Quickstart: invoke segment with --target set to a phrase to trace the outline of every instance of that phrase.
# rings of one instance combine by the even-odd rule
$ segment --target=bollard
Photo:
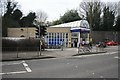
[[[101,47],[101,51],[104,51],[104,47]]]
[[[61,51],[63,51],[63,44],[61,47]]]
[[[37,54],[39,57],[39,49],[41,48],[37,47]]]
[[[98,51],[98,47],[96,45],[96,53]]]
[[[17,59],[19,57],[18,52],[18,46],[17,49]]]
[[[79,48],[81,47],[78,47],[78,55],[80,52]]]

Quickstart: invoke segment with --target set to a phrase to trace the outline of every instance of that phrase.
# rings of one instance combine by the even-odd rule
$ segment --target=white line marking
[[[71,63],[66,63],[69,64]]]
[[[7,63],[1,65],[14,65],[19,64],[23,64],[23,66],[24,66],[26,71],[20,71],[12,72],[0,73],[0,75],[11,74],[17,74],[24,73],[31,72],[33,71],[29,68],[28,64],[25,63],[25,61],[22,61],[18,63],[11,63],[7,64]]]
[[[78,68],[78,66],[75,66],[75,68]]]
[[[1,65],[15,65],[23,63],[24,62],[19,62],[17,63],[5,63]]]
[[[25,61],[22,61],[23,64]]]
[[[116,56],[113,58],[120,59],[120,57]]]
[[[6,74],[4,73],[0,73],[0,75]]]
[[[103,76],[100,76],[100,78],[103,78]]]
[[[32,72],[32,71],[29,67],[27,63],[26,64],[24,60],[23,65],[27,71],[28,72]]]
[[[15,72],[10,72],[4,73],[0,73],[0,75],[10,74],[14,74],[23,73],[27,73],[27,71],[19,71]]]
[[[23,65],[26,67],[29,65],[24,62]]]

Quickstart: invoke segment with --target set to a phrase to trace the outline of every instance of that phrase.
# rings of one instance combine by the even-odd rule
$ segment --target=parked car
[[[104,48],[108,46],[104,43],[106,42],[99,42],[95,45],[98,47],[103,47]]]
[[[113,46],[118,45],[118,43],[113,41],[109,41],[104,43],[109,46]]]

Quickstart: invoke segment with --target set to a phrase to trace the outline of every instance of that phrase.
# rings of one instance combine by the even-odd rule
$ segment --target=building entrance
[[[72,38],[72,42],[71,47],[77,47],[78,39],[79,38]]]
[[[71,39],[71,43],[72,41],[71,47],[77,47],[78,42],[78,38],[79,32],[72,32]]]

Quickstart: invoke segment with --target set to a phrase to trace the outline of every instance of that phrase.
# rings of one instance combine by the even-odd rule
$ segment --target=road
[[[3,62],[2,67],[3,65],[3,73],[0,73],[0,76],[1,74],[3,78],[118,78],[118,61],[120,58],[118,56],[118,51],[116,47],[112,47],[110,48],[106,48],[108,49],[108,53],[98,54],[99,55],[76,56],[67,58],[43,59],[31,60],[21,61]]]

